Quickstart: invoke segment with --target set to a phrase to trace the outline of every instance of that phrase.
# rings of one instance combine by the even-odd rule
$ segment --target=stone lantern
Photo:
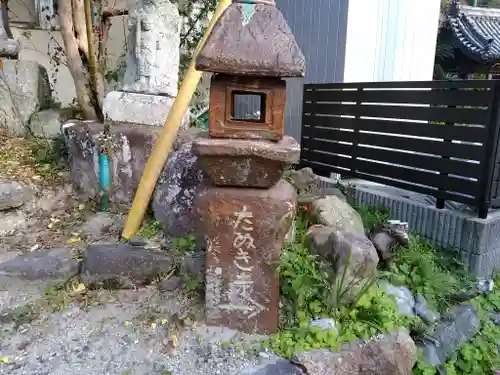
[[[271,0],[241,0],[235,2],[222,14],[197,59],[197,69],[213,73],[211,84],[209,131],[194,141],[193,152],[198,156],[201,167],[210,178],[212,184],[204,188],[197,196],[195,206],[200,218],[201,230],[205,234],[206,256],[206,319],[208,324],[225,326],[251,333],[268,334],[278,330],[279,279],[276,270],[285,238],[293,222],[296,208],[296,193],[293,187],[282,179],[284,169],[299,161],[300,147],[296,140],[284,134],[284,121],[286,102],[286,83],[283,78],[302,76],[306,67],[305,60],[282,14]]]

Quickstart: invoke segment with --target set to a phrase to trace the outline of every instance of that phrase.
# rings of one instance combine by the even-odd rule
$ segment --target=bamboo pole
[[[193,57],[182,85],[166,120],[164,127],[148,161],[129,213],[122,234],[122,236],[126,241],[136,234],[139,229],[153,193],[160,174],[170,152],[173,143],[183,118],[202,75],[203,74],[195,69],[196,61],[196,57],[205,43],[219,17],[233,1],[231,0],[220,0],[210,23],[205,31],[204,35],[197,48]]]

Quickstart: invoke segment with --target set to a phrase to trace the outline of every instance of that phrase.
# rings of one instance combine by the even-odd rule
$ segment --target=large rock
[[[98,122],[90,121],[70,121],[63,126],[63,132],[68,149],[70,166],[71,180],[77,191],[82,195],[88,197],[96,196],[99,192],[99,157],[100,149],[105,148],[109,156],[111,185],[110,198],[113,202],[127,207],[131,205],[148,159],[157,140],[160,128],[149,126],[142,126],[126,123],[113,123],[110,127],[108,140],[103,140],[104,125]]]
[[[256,367],[239,372],[238,375],[304,375],[304,372],[297,366],[293,364],[289,361],[282,359],[271,359]]]
[[[477,309],[473,305],[461,304],[454,309],[454,318],[450,321],[444,321],[437,326],[432,336],[434,341],[425,341],[420,345],[423,349],[426,361],[430,364],[435,366],[444,364],[446,360],[452,357],[460,348],[464,344],[472,339],[476,335],[480,328],[481,324]]]
[[[44,138],[48,138],[50,139],[59,137],[62,133],[62,125],[70,119],[73,113],[72,108],[68,108],[64,109],[49,109],[37,112],[30,117],[30,130],[35,137]]]
[[[152,206],[155,218],[161,222],[166,236],[171,237],[185,237],[196,232],[195,222],[197,217],[193,209],[193,202],[199,188],[205,180],[205,176],[199,167],[198,158],[192,153],[192,145],[194,140],[198,136],[199,130],[180,131],[174,143],[172,150],[159,178],[153,199]],[[200,233],[202,239],[203,234]]]
[[[0,238],[6,236],[12,235],[20,231],[26,230],[28,226],[27,218],[25,213],[21,211],[15,212],[0,213]]]
[[[30,117],[37,111],[45,106],[47,98],[50,98],[51,92],[47,72],[43,66],[34,61],[14,60],[3,60],[3,69],[0,69],[0,124],[6,124],[8,135],[22,136],[26,134],[28,129]]]
[[[28,281],[45,281],[49,280],[54,281],[65,281],[77,275],[78,275],[79,267],[78,261],[74,259],[74,257],[70,250],[66,248],[58,249],[46,249],[19,255],[12,259],[0,264],[0,276],[22,279]]]
[[[0,181],[0,211],[16,208],[21,206],[32,197],[32,192],[28,188],[21,184],[15,181]]]
[[[317,254],[330,261],[334,268],[338,272],[342,272],[347,264],[347,275],[351,277],[360,278],[372,276],[378,264],[379,260],[376,250],[370,240],[364,235],[360,236],[346,231],[339,231],[333,228],[320,225],[314,225],[308,231],[306,238],[306,243],[309,249],[312,253]]]
[[[174,263],[173,258],[164,253],[159,251],[146,249],[142,247],[127,245],[129,244],[111,244],[99,245],[89,245],[85,252],[81,267],[80,277],[86,286],[91,287],[119,288],[122,287],[127,288],[137,286],[146,285],[154,281],[156,277],[170,271]]]
[[[350,344],[344,345],[339,352],[333,352],[329,350],[317,350],[295,355],[293,362],[299,365],[309,375],[331,375],[335,374],[350,375],[411,375],[413,367],[417,359],[417,349],[408,332],[404,331],[400,331],[392,334],[381,335],[367,341],[360,341]]]
[[[296,188],[298,192],[308,191],[318,182],[318,177],[314,173],[311,168],[301,168],[303,169],[291,171],[287,176],[288,181]]]
[[[294,187],[282,179],[278,184],[270,189],[250,189],[219,187],[208,187],[199,194],[196,200],[196,209],[201,220],[200,231],[205,234],[206,244],[206,319],[208,324],[241,330],[248,333],[269,334],[278,330],[279,281],[277,268],[286,235],[294,218],[296,207],[296,193]]]
[[[362,220],[358,212],[351,207],[347,202],[336,196],[328,196],[324,198],[316,200],[312,203],[312,213],[314,218],[318,224],[322,224],[336,229],[341,231],[350,232],[359,236],[365,236],[365,231]]]
[[[196,139],[193,145],[193,152],[199,157],[201,165],[204,171],[210,178],[213,184],[219,186],[230,186],[264,188],[268,188],[276,184],[281,178],[285,169],[299,160],[300,154],[300,147],[296,140],[291,137],[286,136],[279,142],[275,142],[260,140],[222,139],[209,138],[207,132]]]

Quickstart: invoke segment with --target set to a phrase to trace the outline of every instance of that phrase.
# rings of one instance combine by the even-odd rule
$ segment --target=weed
[[[298,213],[296,241],[283,250],[279,268],[282,303],[280,311],[280,323],[281,331],[263,344],[289,359],[294,352],[319,348],[337,349],[342,343],[352,341],[358,338],[367,338],[381,332],[386,332],[409,324],[410,319],[402,317],[398,312],[395,301],[374,284],[375,278],[362,282],[358,285],[347,274],[350,256],[343,269],[335,276],[332,286],[319,258],[310,253],[304,245],[307,217],[307,213]],[[333,318],[338,326],[338,330],[323,331],[316,327],[310,327],[311,320],[318,318]],[[349,303],[345,302],[344,298],[347,292],[351,293]],[[358,286],[353,293],[352,286]]]
[[[204,289],[204,285],[203,281],[199,278],[187,278],[184,282],[184,287],[187,294],[192,297],[199,296],[203,293]]]
[[[175,238],[173,241],[173,246],[176,251],[183,253],[196,251],[197,245],[195,236],[191,235],[189,235],[185,238]]]
[[[146,222],[142,227],[138,233],[138,236],[145,238],[151,238],[158,234],[162,227],[160,222],[155,220],[151,220],[151,221]]]
[[[352,205],[360,215],[367,233],[370,233],[377,229],[389,219],[389,212],[384,208],[374,208],[362,205]]]

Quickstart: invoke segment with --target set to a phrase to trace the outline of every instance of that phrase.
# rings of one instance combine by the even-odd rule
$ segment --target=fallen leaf
[[[157,325],[156,323],[151,323],[151,326],[152,330],[155,330]]]
[[[1,356],[3,357],[0,357],[0,364],[9,364],[10,362],[10,361],[9,357],[5,356]]]

